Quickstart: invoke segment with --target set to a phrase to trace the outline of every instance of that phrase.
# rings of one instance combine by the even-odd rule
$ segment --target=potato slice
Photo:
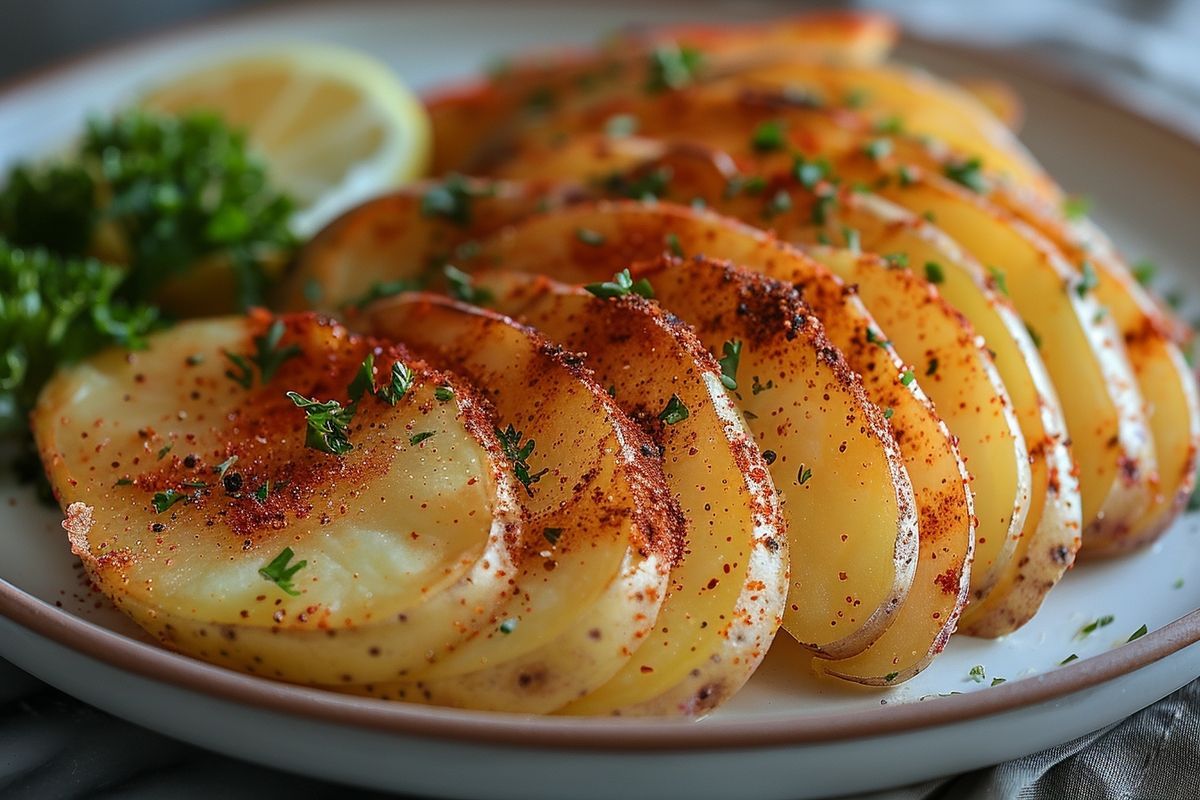
[[[451,176],[442,181],[426,181],[366,202],[342,215],[319,232],[301,251],[296,264],[278,292],[278,306],[290,310],[340,311],[347,305],[363,303],[405,289],[416,289],[439,280],[443,266],[453,260],[459,247],[469,248],[471,240],[535,212],[567,201],[578,191],[549,182],[516,184]]]
[[[543,269],[570,280],[585,281],[621,264],[668,248],[680,253],[703,252],[760,270],[799,288],[853,368],[864,376],[869,397],[889,411],[914,488],[920,517],[921,552],[913,587],[880,645],[872,645],[870,656],[842,666],[840,677],[882,683],[910,678],[945,646],[966,599],[974,539],[972,501],[966,490],[967,477],[950,434],[913,378],[862,304],[827,270],[798,253],[732,221],[666,204],[620,203],[594,207],[580,206],[516,225],[480,248],[480,262],[521,270]],[[725,328],[737,324],[739,305],[759,308],[733,289],[740,281],[698,258],[687,270],[651,269],[643,274],[651,278],[658,301],[697,327],[702,340],[718,353],[726,338],[740,338]],[[825,572],[794,582],[810,596]],[[793,538],[793,546],[811,558],[817,549],[804,538]],[[803,637],[793,608],[784,624],[804,644]],[[776,485],[789,486],[795,480],[789,463]],[[837,659],[852,656],[824,647],[817,651]],[[769,407],[770,417],[754,411],[774,428],[778,412]],[[1008,536],[1008,518],[998,532],[1002,541]],[[758,287],[757,292],[769,298],[768,283]],[[776,442],[759,440],[762,445],[777,450]],[[809,372],[790,372],[807,380]],[[771,297],[768,308],[781,302]],[[749,318],[766,316],[765,309]],[[1009,462],[1015,461],[1010,442]]]
[[[431,295],[410,294],[381,302],[365,310],[362,322],[376,334],[400,341],[467,377],[494,401],[499,426],[513,425],[520,435],[500,433],[510,451],[532,447],[516,474],[529,476],[523,498],[533,536],[515,579],[516,592],[495,615],[501,622],[464,642],[413,681],[378,684],[363,690],[376,696],[492,710],[548,713],[604,684],[625,664],[647,635],[668,588],[668,575],[682,545],[683,528],[678,506],[669,493],[656,448],[581,367],[578,358],[505,317]]]
[[[701,343],[720,355],[727,341],[738,349],[734,397],[769,464],[775,485],[783,492],[790,551],[798,555],[791,568],[792,601],[784,612],[783,625],[803,646],[828,657],[843,657],[860,652],[881,635],[912,582],[917,556],[916,506],[900,452],[879,410],[868,402],[863,391],[793,288],[714,262],[645,264],[645,276],[653,283],[656,300],[694,327]],[[636,252],[645,229],[614,225],[585,212],[534,220],[504,236],[512,267],[524,270],[536,266],[575,283],[608,274],[610,266],[653,251]],[[576,294],[582,291],[560,283],[532,283],[524,273],[484,274],[478,280],[501,297],[512,298],[543,293]],[[597,223],[596,233],[612,244],[582,261],[569,258],[576,222]]]
[[[522,318],[571,350],[587,352],[586,361],[623,409],[648,430],[662,450],[666,477],[688,523],[685,556],[671,573],[671,588],[652,631],[624,668],[603,686],[560,710],[568,714],[704,714],[739,689],[764,656],[781,621],[788,584],[788,548],[778,498],[761,455],[725,387],[717,364],[681,323],[635,295],[605,302],[582,291],[563,294],[549,291],[496,293],[494,307]]]
[[[33,430],[53,488],[65,509],[72,548],[99,589],[166,646],[226,667],[294,682],[343,684],[380,679],[419,667],[487,622],[507,595],[523,523],[515,487],[483,402],[466,384],[410,358],[404,351],[377,345],[309,314],[273,319],[260,315],[186,323],[154,335],[145,351],[110,350],[59,373],[43,391],[33,417]],[[344,433],[352,448],[339,456],[305,445],[315,437],[331,450],[338,435],[320,433],[285,392],[343,404],[367,354],[386,375],[393,364],[407,364],[412,380],[394,404],[365,395]],[[440,384],[453,388],[450,402],[435,399]]]
[[[800,56],[838,62],[875,62],[885,57],[898,35],[894,22],[882,15],[857,13],[816,13],[783,20],[734,26],[675,25],[635,29],[613,37],[602,50],[572,49],[539,54],[499,66],[490,78],[441,87],[424,98],[432,121],[435,143],[434,174],[451,170],[470,171],[503,140],[502,131],[529,120],[535,120],[564,104],[593,101],[596,97],[616,93],[658,93],[698,80],[755,65]]]

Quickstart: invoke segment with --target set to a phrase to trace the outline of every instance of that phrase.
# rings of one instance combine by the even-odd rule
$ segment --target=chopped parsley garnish
[[[453,298],[463,302],[478,305],[484,305],[494,299],[492,292],[484,288],[476,288],[470,275],[447,263],[443,268],[443,275],[446,280],[449,293]]]
[[[811,468],[808,468],[802,463],[797,473],[797,478],[799,485],[804,485],[812,478],[813,472]]]
[[[348,393],[351,403],[357,403],[364,394],[374,394],[374,353],[368,353],[361,364],[348,388]]]
[[[461,226],[469,225],[473,215],[472,204],[475,198],[494,196],[494,187],[476,188],[462,175],[455,174],[448,176],[442,183],[431,185],[421,197],[421,213],[427,217],[439,217]]]
[[[522,444],[522,433],[509,424],[505,431],[495,426],[494,431],[500,443],[502,451],[512,464],[515,477],[522,485],[530,496],[532,496],[531,486],[539,481],[549,470],[545,468],[536,473],[532,473],[528,460],[534,451],[536,444],[532,438]]]
[[[345,304],[346,306],[361,309],[376,301],[407,292],[419,290],[423,287],[424,281],[412,279],[400,279],[402,280],[382,281],[374,282],[367,291],[354,300]]]
[[[453,388],[447,385],[437,386],[434,392],[435,398],[440,402],[447,402],[453,399],[454,393]]]
[[[506,635],[510,634],[516,630],[518,623],[518,618],[507,618],[499,624],[498,629],[501,633]]]
[[[155,493],[152,499],[152,505],[157,513],[162,513],[177,503],[186,500],[188,495],[171,488],[164,491]]]
[[[672,232],[665,235],[665,242],[672,255],[678,258],[684,258],[684,252],[678,235]]]
[[[628,267],[614,275],[611,281],[587,284],[584,286],[585,290],[601,299],[610,299],[635,294],[648,299],[654,299],[654,291],[648,279],[641,278],[634,282]]]
[[[793,158],[792,175],[803,187],[809,190],[813,189],[830,175],[831,169],[828,160],[821,158],[810,161],[803,156],[798,154]]]
[[[868,157],[874,161],[879,161],[885,158],[891,154],[893,145],[891,140],[886,138],[878,138],[870,141],[864,147],[864,152]]]
[[[1002,677],[993,677],[990,685],[993,687],[997,686],[1006,682],[1007,679]]]
[[[1010,296],[1009,290],[1007,285],[1006,274],[1003,270],[993,266],[988,268],[989,274],[994,288],[1006,296]]]
[[[1184,578],[1179,578],[1173,583],[1172,588],[1175,589],[1179,589],[1183,588],[1184,584]]]
[[[738,388],[736,377],[743,343],[737,340],[728,340],[723,343],[723,356],[718,360],[721,370],[721,383],[728,389],[732,391]]]
[[[258,570],[259,575],[271,582],[287,594],[293,596],[299,596],[300,592],[294,588],[293,579],[297,572],[307,565],[307,560],[301,560],[290,566],[288,566],[294,556],[293,550],[289,547],[285,547],[269,564]]]
[[[1080,279],[1074,288],[1078,297],[1083,298],[1099,285],[1099,280],[1094,268],[1089,261],[1083,261],[1080,266]]]
[[[418,445],[422,442],[427,440],[436,434],[432,431],[425,431],[412,435],[410,438],[410,445]]]
[[[764,217],[769,219],[788,211],[793,207],[792,197],[786,190],[781,188],[769,199],[764,209]],[[815,209],[821,205],[822,198],[818,198],[817,205],[813,207],[815,214]]]
[[[631,136],[636,132],[638,125],[638,121],[636,117],[630,114],[617,114],[608,118],[605,123],[605,133],[608,137],[615,138],[621,138]]]
[[[1061,661],[1059,664],[1061,666],[1071,663],[1079,658],[1077,654],[1072,653]]]
[[[1078,221],[1084,218],[1089,214],[1092,207],[1092,203],[1091,199],[1085,196],[1069,196],[1063,201],[1062,208],[1062,212],[1065,218],[1069,221]]]
[[[772,378],[765,383],[761,383],[758,376],[753,376],[751,388],[752,394],[756,396],[761,393],[775,388]]]
[[[544,527],[543,532],[543,537],[552,545],[557,544],[563,532],[563,528],[555,527]]]
[[[260,382],[265,385],[272,379],[283,363],[301,354],[301,349],[295,344],[280,348],[279,344],[285,332],[283,320],[276,318],[264,334],[254,338],[255,354],[248,356],[232,353],[226,350],[221,351],[234,366],[224,374],[248,390],[254,384],[255,372],[253,367],[257,367]]]
[[[123,477],[116,481],[115,486],[126,486],[131,485],[135,482],[133,480],[127,477]]]
[[[596,247],[604,245],[606,240],[604,235],[596,231],[585,228],[578,228],[575,233],[578,240],[587,245]]]
[[[1132,642],[1146,635],[1148,631],[1147,625],[1143,624],[1129,636],[1126,643]]]
[[[884,258],[887,263],[889,268],[906,268],[910,265],[907,252],[896,252],[884,255]]]
[[[977,193],[985,193],[990,189],[983,174],[981,161],[977,156],[964,161],[948,162],[943,168],[944,175],[955,182]]]
[[[910,369],[903,371],[900,377],[900,383],[904,386],[908,386],[914,382],[915,378],[914,372]]]
[[[916,175],[910,166],[906,165],[901,165],[897,171],[897,181],[901,187],[905,187],[913,185],[916,181]]]
[[[899,116],[893,115],[877,121],[874,126],[874,130],[878,133],[895,135],[901,133],[903,129],[903,122]]]
[[[1132,265],[1132,275],[1139,284],[1143,286],[1147,286],[1152,282],[1157,270],[1157,265],[1148,259],[1143,259],[1136,262]]]
[[[348,393],[351,404],[346,410],[352,418],[357,404],[364,395],[370,395],[382,400],[394,407],[411,387],[415,379],[414,374],[406,364],[398,360],[393,363],[390,373],[390,381],[377,389],[374,382],[374,353],[369,353],[364,359],[354,379],[349,386]]]
[[[1084,638],[1100,628],[1105,627],[1113,622],[1115,618],[1111,615],[1105,615],[1080,628],[1076,635],[1076,638]]]
[[[672,394],[664,409],[658,415],[658,419],[668,425],[674,425],[687,419],[690,413],[688,408],[678,396],[677,394]]]
[[[866,339],[869,344],[873,344],[881,348],[885,349],[892,344],[890,340],[884,339],[877,334],[872,328],[868,327],[866,331]]]
[[[645,172],[635,171],[631,173],[618,171],[614,172],[603,181],[604,190],[611,195],[621,196],[645,202],[667,196],[670,181],[673,176],[673,171],[670,167],[660,166]],[[590,232],[576,234],[583,242],[596,246],[604,245],[604,236]]]
[[[160,449],[157,454],[157,459],[160,460],[166,456],[173,448],[173,443],[169,442]]]
[[[137,305],[154,299],[165,282],[185,274],[202,262],[227,264],[236,278],[236,296],[228,298],[244,308],[265,302],[266,266],[286,260],[296,243],[288,225],[295,205],[269,185],[266,167],[248,148],[245,135],[211,114],[160,115],[142,110],[126,110],[108,119],[92,118],[78,144],[65,159],[42,166],[18,166],[10,173],[0,196],[0,236],[21,247],[42,247],[64,258],[78,258],[97,251],[125,266],[114,289],[117,297]]]
[[[890,672],[885,675],[884,679],[886,683],[890,683],[894,681],[898,677],[899,673],[897,672]]]
[[[763,154],[782,150],[786,145],[786,134],[784,122],[777,120],[769,120],[760,124],[755,130],[751,139],[751,145],[754,151]]]
[[[940,284],[944,282],[945,278],[945,273],[943,268],[938,262],[927,261],[924,268],[926,280],[930,283],[935,284]]]
[[[978,683],[982,683],[986,677],[984,667],[981,665],[974,665],[969,672],[969,678]]]
[[[932,376],[936,374],[939,366],[939,360],[935,357],[930,358],[925,373],[926,376]]]
[[[389,382],[372,393],[393,407],[407,392],[411,387],[414,381],[414,373],[402,361],[395,361],[391,369]]]
[[[343,455],[354,448],[349,440],[349,426],[353,419],[355,408],[353,404],[343,408],[337,400],[321,402],[306,398],[295,392],[289,391],[285,394],[296,406],[305,412],[307,424],[306,435],[306,446],[333,455]]]
[[[692,83],[704,64],[703,53],[694,48],[672,44],[665,44],[658,47],[650,54],[648,76],[645,86],[647,92],[655,93],[673,89],[681,89]]]
[[[885,420],[889,420],[893,417],[894,413],[894,409],[890,407],[883,410],[883,416]]]

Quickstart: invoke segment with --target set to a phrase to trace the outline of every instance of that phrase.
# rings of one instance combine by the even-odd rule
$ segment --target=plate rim
[[[308,719],[396,734],[430,736],[445,740],[557,750],[727,750],[824,743],[881,736],[962,722],[1060,699],[1132,673],[1200,641],[1200,609],[1196,609],[1137,640],[1058,669],[978,692],[886,705],[866,710],[764,719],[730,720],[631,719],[551,717],[433,707],[355,697],[238,673],[106,629],[36,597],[0,577],[0,614],[34,635],[41,636],[82,655],[150,680],[212,697]],[[981,65],[1016,73],[1055,89],[1080,94],[1111,111],[1134,118],[1200,153],[1200,136],[1137,103],[1130,93],[1098,84],[1058,66],[982,45],[969,45],[903,31],[902,40],[958,56],[968,56]],[[317,0],[287,3],[281,0],[253,8],[234,9],[113,42],[0,82],[0,103],[106,58],[135,55],[139,49],[179,38],[212,34],[227,26],[246,24],[276,15],[304,13],[322,7]],[[354,0],[349,5],[381,7],[379,0]]]

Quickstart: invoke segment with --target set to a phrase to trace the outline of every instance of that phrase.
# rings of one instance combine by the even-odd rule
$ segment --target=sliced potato
[[[769,646],[781,621],[788,584],[787,542],[779,502],[764,461],[725,387],[717,363],[680,322],[637,296],[603,301],[584,292],[558,293],[549,291],[496,293],[495,307],[524,319],[569,349],[587,352],[586,362],[624,410],[648,429],[663,452],[664,471],[687,522],[687,547],[671,576],[671,587],[652,631],[624,668],[603,686],[560,710],[568,714],[703,714],[737,690],[753,672]]]
[[[340,685],[386,678],[421,666],[486,623],[508,594],[523,525],[515,487],[482,400],[467,385],[398,351],[349,334],[340,326],[306,314],[274,320],[261,313],[253,317],[185,323],[153,336],[144,352],[108,351],[61,372],[45,388],[32,419],[36,440],[56,496],[66,509],[71,544],[93,581],[114,603],[167,646],[229,668],[296,682]],[[306,428],[306,413],[284,393],[343,403],[365,357],[373,351],[379,369],[403,363],[411,370],[411,384],[395,404],[365,395],[344,433],[352,448],[339,456],[306,445],[306,440],[339,441]],[[437,402],[434,391],[442,384],[453,388],[452,402]]]
[[[853,655],[881,636],[912,582],[917,553],[915,502],[899,450],[879,410],[868,402],[863,391],[793,288],[714,262],[646,264],[640,273],[652,282],[656,300],[695,328],[702,344],[721,355],[727,342],[737,349],[733,395],[760,447],[768,455],[773,481],[783,494],[790,550],[797,555],[791,570],[792,601],[784,612],[783,625],[803,646],[831,658]],[[588,256],[587,262],[568,259],[576,222],[587,221],[588,214],[567,214],[558,226],[550,216],[519,227],[506,237],[514,257],[506,260],[519,269],[535,266],[572,282],[607,275],[611,263],[626,263],[621,253],[645,231],[599,224],[596,231],[614,246]],[[523,274],[479,275],[480,283],[505,298],[544,292],[571,294],[583,291],[563,284],[532,282]],[[523,240],[537,249],[533,260],[525,260]]]
[[[668,575],[682,545],[682,523],[678,505],[670,496],[656,448],[579,365],[579,360],[505,317],[430,295],[412,294],[384,301],[365,310],[364,324],[375,334],[404,342],[437,363],[447,363],[478,386],[494,401],[500,434],[511,452],[530,446],[532,450],[513,471],[528,478],[522,497],[533,536],[516,575],[512,597],[494,614],[499,622],[464,642],[414,680],[363,687],[367,693],[413,701],[495,710],[549,712],[597,688],[618,671],[646,637],[668,588]]]
[[[893,21],[880,15],[856,13],[818,13],[783,20],[734,26],[675,25],[636,29],[618,34],[601,50],[571,49],[540,54],[500,65],[489,78],[439,88],[425,98],[433,126],[435,147],[434,172],[471,170],[503,141],[505,130],[536,120],[562,105],[589,102],[611,94],[661,92],[749,66],[800,56],[836,62],[874,62],[886,56],[898,34]]]
[[[471,240],[535,212],[567,201],[576,190],[545,182],[517,184],[452,176],[444,180],[419,183],[353,208],[321,230],[301,251],[296,264],[278,292],[278,305],[289,310],[308,309],[336,311],[405,289],[416,289],[439,280],[443,266],[455,260],[460,247],[469,250]]]

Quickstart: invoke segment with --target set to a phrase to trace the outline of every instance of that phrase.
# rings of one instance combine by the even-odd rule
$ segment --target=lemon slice
[[[235,55],[177,76],[153,88],[139,102],[149,109],[169,113],[203,110],[216,112],[233,126],[246,131],[250,145],[266,160],[272,180],[295,199],[299,207],[293,222],[298,234],[309,235],[346,208],[423,174],[429,165],[431,145],[430,123],[422,104],[386,65],[358,51],[333,46],[307,43],[278,46]]]

